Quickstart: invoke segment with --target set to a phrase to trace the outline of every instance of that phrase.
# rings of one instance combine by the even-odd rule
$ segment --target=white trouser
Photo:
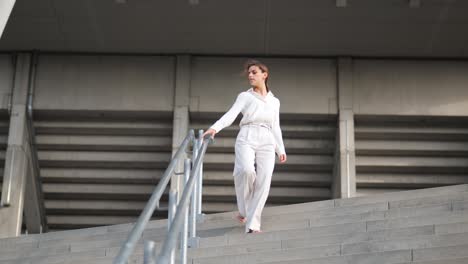
[[[261,222],[261,214],[267,199],[269,193],[272,175],[275,163],[274,139],[270,128],[258,125],[244,125],[241,129],[237,137],[235,145],[235,159],[234,178],[237,201],[239,212],[242,216],[246,217],[246,233],[249,229],[256,230],[260,230]]]

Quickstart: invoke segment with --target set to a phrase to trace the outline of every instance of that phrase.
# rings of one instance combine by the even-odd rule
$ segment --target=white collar
[[[274,96],[272,92],[270,91],[269,90],[265,96],[260,95],[259,93],[255,92],[253,88],[252,87],[246,92],[249,92],[256,97],[264,101],[268,100],[267,99],[267,98],[272,97]]]

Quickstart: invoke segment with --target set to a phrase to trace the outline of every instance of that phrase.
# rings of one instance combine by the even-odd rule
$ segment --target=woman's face
[[[249,67],[248,72],[248,78],[250,85],[254,87],[258,87],[264,83],[266,78],[267,78],[268,74],[267,72],[262,72],[262,71],[258,66],[252,65],[254,66]]]

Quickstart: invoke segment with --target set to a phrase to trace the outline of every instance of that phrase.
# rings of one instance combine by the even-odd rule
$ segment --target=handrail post
[[[190,245],[192,248],[192,242],[196,237],[197,209],[197,200],[198,196],[197,193],[198,189],[196,184],[194,188],[191,198],[192,201],[190,205],[190,217],[189,221],[190,235]],[[196,166],[195,165],[195,162],[198,157],[199,144],[199,140],[195,138],[194,137],[193,144],[192,163],[192,167]]]
[[[169,181],[171,175],[173,174],[175,165],[180,155],[186,148],[190,141],[194,140],[193,149],[193,168],[191,168],[191,163],[190,159],[184,159],[184,189],[180,200],[178,202],[177,191],[172,188],[169,192],[168,229],[168,234],[161,249],[159,256],[155,252],[156,247],[154,241],[145,241],[144,250],[144,260],[145,264],[166,264],[175,262],[175,254],[178,240],[180,236],[181,256],[181,263],[187,264],[187,244],[191,243],[191,247],[198,247],[199,239],[196,235],[196,218],[202,215],[197,214],[197,205],[201,211],[201,187],[197,188],[202,182],[198,179],[202,177],[201,171],[203,159],[209,143],[213,142],[212,138],[207,137],[205,141],[202,137],[203,131],[199,131],[199,139],[194,139],[194,133],[192,129],[190,133],[184,140],[176,154],[171,161],[162,178],[153,192],[146,206],[114,261],[114,264],[125,264],[133,250],[144,229],[159,201]],[[190,228],[192,236],[188,242],[187,237],[189,215],[189,205],[191,212],[190,218],[191,222]],[[197,197],[200,197],[200,202],[197,203]]]
[[[176,214],[177,208],[177,197],[178,195],[176,190],[172,189],[169,193],[169,199],[168,224],[167,226],[169,231],[173,223],[174,218]],[[174,264],[175,262],[175,249],[173,248],[172,247],[169,258],[169,262],[170,264]]]
[[[198,173],[197,175],[198,179],[197,183],[198,187],[197,192],[198,196],[197,201],[197,218],[198,222],[202,222],[199,220],[202,220],[202,192],[203,176],[202,178],[203,172],[203,164],[204,163],[200,164],[200,168]],[[198,147],[199,149],[202,145],[203,139],[203,130],[199,130],[198,133],[198,143],[199,141]]]
[[[167,263],[167,259],[169,258],[171,250],[174,248],[177,243],[177,239],[184,220],[182,216],[183,216],[184,211],[180,209],[187,208],[188,204],[189,206],[190,199],[196,184],[196,174],[197,174],[201,164],[208,145],[213,140],[209,139],[204,142],[196,159],[195,164],[191,172],[191,176],[184,189],[176,214],[167,237],[162,247],[160,254],[158,258],[158,263]]]
[[[156,207],[158,206],[160,198],[162,195],[174,171],[175,166],[178,160],[181,155],[186,149],[191,140],[194,138],[194,131],[190,130],[188,134],[172,159],[158,184],[155,188],[149,200],[140,216],[135,224],[126,241],[125,241],[113,263],[116,264],[125,264],[130,256],[132,252],[135,247],[138,240],[141,236]]]
[[[187,252],[188,242],[187,244],[188,236],[188,211],[189,213],[188,207],[184,209],[184,219],[183,228],[181,234],[181,263],[183,264],[187,264]],[[185,159],[184,166],[184,190],[187,183],[189,179],[191,170],[191,163],[190,159]]]
[[[155,243],[154,241],[146,240],[144,243],[144,264],[156,264],[155,250]]]

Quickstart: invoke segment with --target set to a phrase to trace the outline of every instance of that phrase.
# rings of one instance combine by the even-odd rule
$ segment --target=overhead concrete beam
[[[347,0],[336,0],[336,7],[346,7],[347,5]]]
[[[409,7],[412,8],[419,8],[421,5],[421,0],[409,0]]]

